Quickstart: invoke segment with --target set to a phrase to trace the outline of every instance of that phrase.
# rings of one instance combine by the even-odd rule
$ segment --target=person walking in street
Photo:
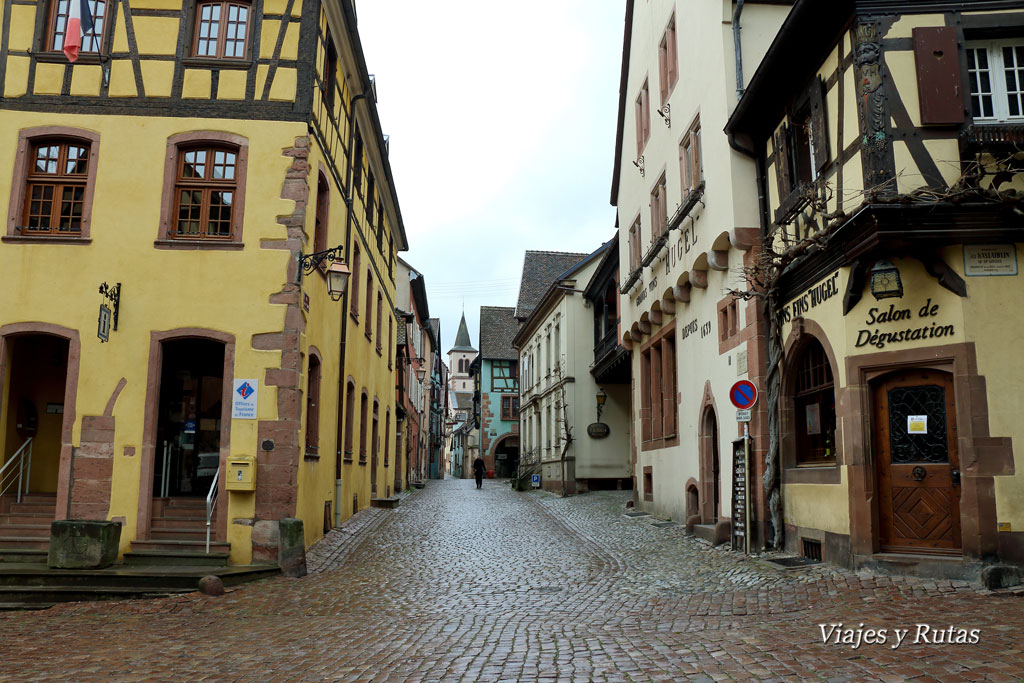
[[[473,467],[477,490],[482,488],[482,482],[485,468],[485,464],[482,458],[478,456],[473,463]]]

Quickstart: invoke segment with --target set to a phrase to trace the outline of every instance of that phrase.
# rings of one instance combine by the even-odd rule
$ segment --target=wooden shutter
[[[792,184],[789,165],[788,127],[784,126],[777,130],[774,137],[775,145],[775,168],[780,202],[792,192]]]
[[[922,125],[953,125],[963,123],[965,116],[965,106],[962,85],[956,28],[951,26],[936,27],[920,27],[912,29],[921,119]]]
[[[827,115],[824,104],[824,95],[825,84],[818,76],[811,81],[809,96],[810,118],[810,134],[813,146],[815,172],[820,172],[829,161],[829,151],[827,130]]]

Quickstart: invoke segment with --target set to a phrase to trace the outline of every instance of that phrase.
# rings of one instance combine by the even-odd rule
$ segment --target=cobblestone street
[[[150,601],[65,604],[43,612],[3,613],[0,680],[357,680],[361,681],[674,680],[1018,680],[1024,677],[1024,602],[957,582],[887,578],[819,567],[788,574],[684,536],[682,526],[654,526],[652,517],[624,517],[625,492],[593,493],[564,500],[543,492],[514,493],[505,482],[487,481],[480,492],[471,481],[430,482],[393,510],[367,509],[309,553],[310,576],[300,580],[280,578],[240,587],[217,599],[195,594]],[[821,624],[887,629],[887,644],[823,644]],[[981,630],[976,645],[914,642],[918,624]],[[896,650],[894,628],[911,630]]]

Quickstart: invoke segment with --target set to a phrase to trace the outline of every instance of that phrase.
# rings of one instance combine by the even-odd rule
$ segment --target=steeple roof
[[[463,313],[455,342],[455,346],[449,351],[470,352],[474,352],[478,351],[472,346],[464,313]]]

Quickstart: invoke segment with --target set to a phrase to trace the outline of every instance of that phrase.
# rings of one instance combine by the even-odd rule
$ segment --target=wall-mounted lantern
[[[597,422],[601,422],[601,416],[603,409],[603,407],[607,399],[607,395],[603,387],[601,387],[599,392],[596,396],[597,410],[596,412],[597,416]]]
[[[309,274],[329,261],[331,265],[326,269],[326,273],[329,295],[333,301],[339,301],[344,294],[351,272],[342,258],[343,246],[339,245],[334,248],[309,254],[299,254],[298,259],[300,284],[303,274]]]
[[[898,268],[888,260],[883,259],[876,262],[871,270],[871,291],[876,300],[895,297],[903,297],[903,288]]]

